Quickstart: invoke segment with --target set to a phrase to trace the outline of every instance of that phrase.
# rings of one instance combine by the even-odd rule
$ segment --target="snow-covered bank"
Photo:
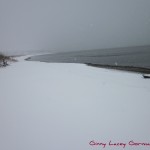
[[[69,64],[30,62],[19,59],[19,62],[15,63],[8,67],[0,69],[0,149],[3,150],[71,150],[91,150],[102,149],[102,145],[96,146],[92,146],[88,143],[93,140],[96,142],[105,142],[108,144],[110,140],[113,142],[127,142],[133,140],[136,142],[150,142],[150,111],[149,107],[150,103],[150,80],[144,80],[141,75],[103,69],[89,67],[85,65],[77,64]],[[127,145],[125,149],[149,149],[150,147],[146,146],[131,146]],[[122,149],[122,145],[117,147],[107,145],[104,149]]]

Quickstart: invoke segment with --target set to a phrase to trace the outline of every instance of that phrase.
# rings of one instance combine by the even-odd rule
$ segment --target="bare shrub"
[[[3,55],[5,54],[0,53],[0,67],[5,67],[9,65],[8,62],[15,62],[16,61],[13,57],[7,56]]]

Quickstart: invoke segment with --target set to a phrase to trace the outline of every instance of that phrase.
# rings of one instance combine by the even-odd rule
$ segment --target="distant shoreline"
[[[110,65],[104,64],[106,65],[100,64],[86,63],[76,63],[79,64],[86,64],[88,66],[100,68],[110,69],[117,70],[126,71],[138,73],[146,74],[150,74],[150,69],[146,68],[139,67],[129,66],[122,66],[114,65],[116,66],[112,65]],[[35,61],[33,60],[29,60],[32,58],[30,57],[29,57],[24,60],[29,61]],[[60,63],[65,63],[65,62],[57,62]],[[49,63],[54,63],[52,62],[46,62]],[[66,62],[66,64],[67,63],[69,62]],[[72,63],[71,61],[70,63]]]
[[[52,62],[63,63],[74,63],[85,64],[92,67],[106,68],[110,69],[114,69],[118,70],[134,72],[139,73],[150,74],[150,46],[140,46],[136,47],[132,47],[116,48],[105,49],[93,50],[70,52],[65,52],[54,54],[47,54],[29,57],[28,60],[35,61],[49,62],[54,63]]]

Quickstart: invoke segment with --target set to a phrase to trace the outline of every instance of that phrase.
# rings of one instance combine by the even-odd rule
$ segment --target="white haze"
[[[103,48],[122,47],[144,45],[149,45],[150,41],[150,0],[12,0],[0,0],[0,52],[10,53],[19,52],[21,53],[29,51],[43,51],[47,50],[52,51],[66,51],[77,50],[96,49]]]

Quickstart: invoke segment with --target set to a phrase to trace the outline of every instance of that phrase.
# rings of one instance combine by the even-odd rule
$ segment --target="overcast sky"
[[[97,49],[101,48],[122,47],[127,46],[150,45],[150,0],[0,0],[0,51],[11,52],[17,51],[24,52],[22,51],[38,50],[63,51],[76,50]]]

